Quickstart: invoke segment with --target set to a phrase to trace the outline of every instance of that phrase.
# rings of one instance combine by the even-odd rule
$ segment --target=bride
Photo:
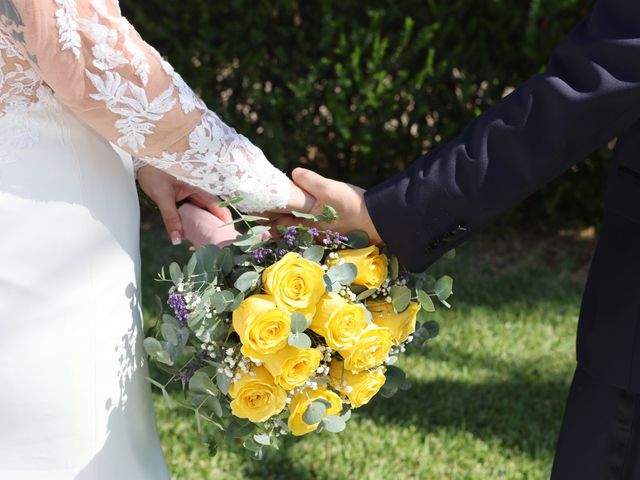
[[[212,195],[243,197],[240,207],[246,211],[303,210],[309,206],[304,194],[266,160],[261,151],[223,122],[206,107],[165,60],[140,37],[121,14],[117,0],[0,0],[0,223],[3,227],[0,265],[0,480],[115,479],[156,480],[169,478],[156,429],[143,352],[139,292],[139,213],[134,171],[144,189],[170,212],[179,197],[191,196],[213,209]],[[110,142],[134,156],[134,164],[117,154]],[[182,233],[178,227],[170,229],[173,242],[180,243]]]

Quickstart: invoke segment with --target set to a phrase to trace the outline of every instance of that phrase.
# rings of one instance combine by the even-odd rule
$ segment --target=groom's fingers
[[[327,187],[328,180],[315,172],[302,168],[295,168],[292,173],[292,177],[295,183],[301,188],[312,195],[317,199],[321,198]]]

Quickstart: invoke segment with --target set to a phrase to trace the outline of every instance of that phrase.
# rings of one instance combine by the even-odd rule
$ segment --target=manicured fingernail
[[[182,242],[181,234],[179,232],[175,231],[173,232],[172,232],[170,236],[172,244],[175,246],[180,245]]]

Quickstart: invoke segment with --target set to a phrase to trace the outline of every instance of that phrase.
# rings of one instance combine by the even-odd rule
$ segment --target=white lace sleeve
[[[11,5],[25,25],[25,47],[29,57],[58,99],[105,138],[129,152],[136,160],[136,167],[148,164],[164,170],[182,180],[222,197],[241,197],[240,208],[246,211],[259,212],[285,207],[289,199],[291,183],[286,176],[269,162],[259,148],[226,124],[200,100],[168,63],[164,61],[154,48],[145,43],[121,13],[117,0],[0,0]]]

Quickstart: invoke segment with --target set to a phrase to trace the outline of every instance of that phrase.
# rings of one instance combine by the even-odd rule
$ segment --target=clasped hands
[[[220,202],[217,197],[180,181],[163,171],[150,166],[144,166],[138,172],[138,181],[142,189],[158,206],[171,241],[175,246],[186,239],[195,247],[211,244],[222,246],[229,245],[239,234],[232,223],[233,218],[230,209],[218,206]],[[356,186],[326,178],[310,170],[299,168],[292,172],[290,199],[286,208],[260,215],[269,218],[269,224],[272,228],[271,232],[275,234],[279,225],[291,226],[300,224],[302,219],[292,216],[291,211],[320,214],[326,204],[335,208],[339,218],[328,227],[341,233],[345,233],[355,230],[361,230],[368,234],[372,243],[378,244],[382,242],[369,215],[364,198],[365,190]],[[178,208],[177,203],[187,201]]]

